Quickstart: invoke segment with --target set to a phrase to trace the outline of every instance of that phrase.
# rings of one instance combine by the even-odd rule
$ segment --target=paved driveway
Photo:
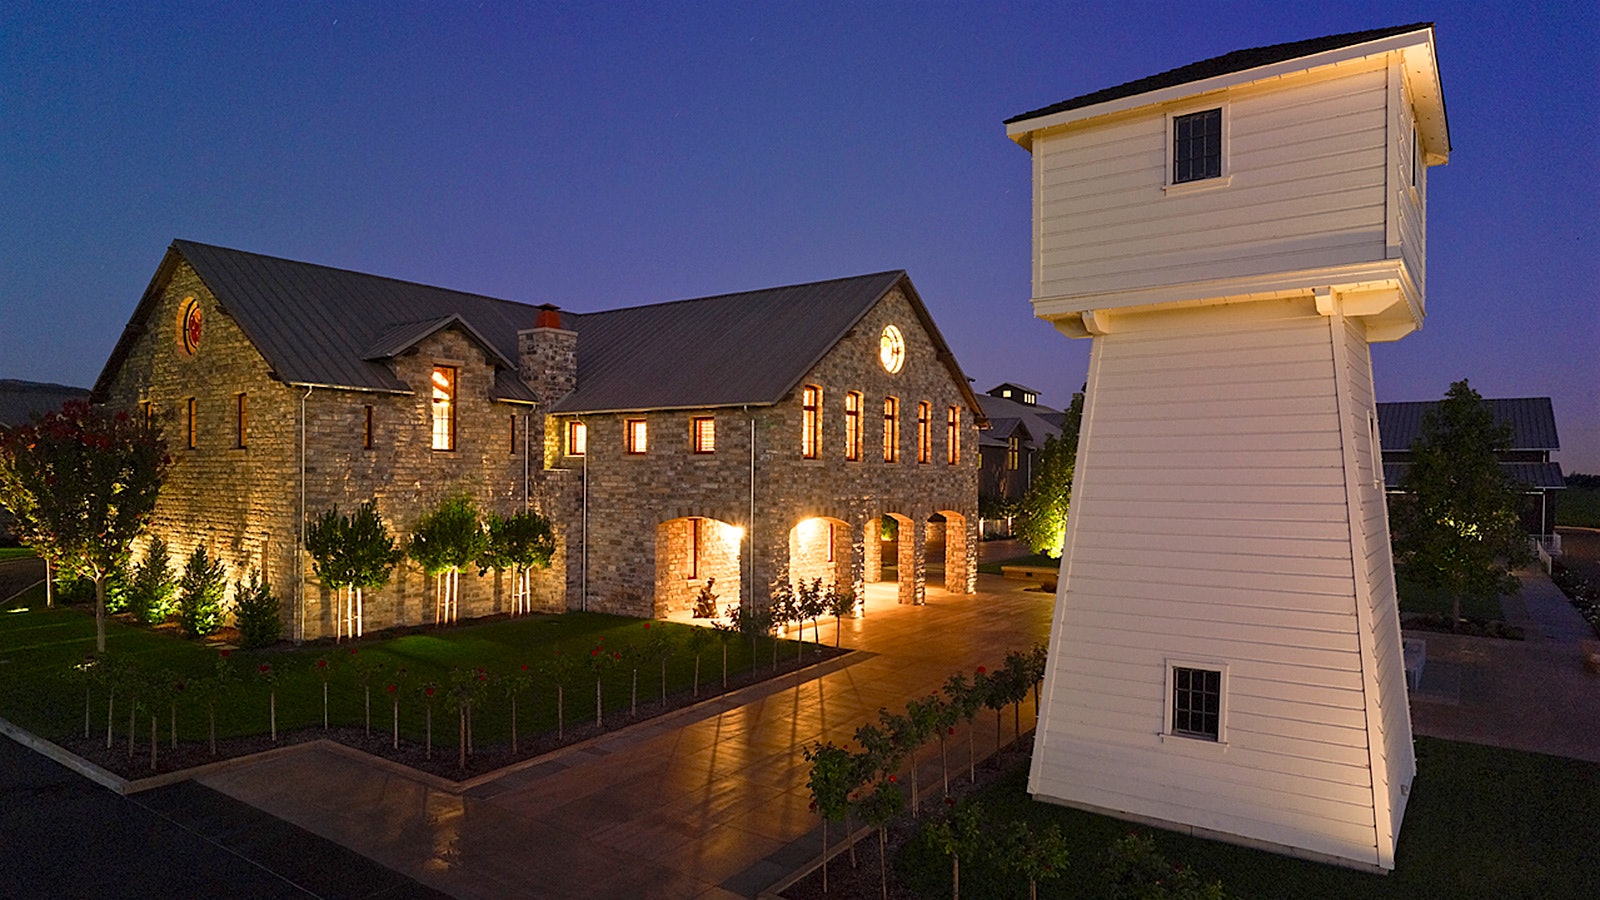
[[[820,678],[780,680],[605,738],[526,768],[474,783],[464,793],[351,753],[315,749],[206,777],[203,783],[458,897],[750,897],[817,852],[800,748],[819,738],[844,742],[884,704],[898,710],[906,698],[930,694],[953,672],[1000,664],[1006,650],[1026,648],[1047,635],[1052,597],[985,575],[976,596],[955,597],[930,587],[927,607],[897,607],[889,584],[873,586],[866,618],[846,625],[844,644],[860,649]],[[979,716],[975,733],[980,757],[993,750],[993,719]]]

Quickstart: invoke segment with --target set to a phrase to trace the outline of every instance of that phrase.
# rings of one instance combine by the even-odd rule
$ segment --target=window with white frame
[[[1176,736],[1215,742],[1222,742],[1223,706],[1225,683],[1225,671],[1223,667],[1203,664],[1169,663],[1168,676],[1168,706],[1167,733]]]
[[[1221,177],[1223,173],[1223,110],[1220,107],[1171,117],[1171,184],[1182,184]]]

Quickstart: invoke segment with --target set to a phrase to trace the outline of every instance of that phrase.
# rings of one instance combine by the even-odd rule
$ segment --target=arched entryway
[[[925,600],[925,575],[922,542],[925,530],[918,521],[899,513],[887,513],[882,516],[867,520],[865,537],[866,553],[865,578],[866,582],[896,581],[898,602],[906,604],[922,604]]]
[[[792,582],[821,580],[825,586],[835,583],[849,587],[852,583],[851,561],[853,540],[849,524],[843,520],[826,517],[813,517],[802,520],[791,529],[789,535],[789,574]]]
[[[658,525],[656,531],[655,613],[659,618],[673,612],[693,610],[704,588],[708,587],[715,596],[716,613],[741,602],[741,552],[744,536],[743,528],[717,519],[693,516],[671,519]]]

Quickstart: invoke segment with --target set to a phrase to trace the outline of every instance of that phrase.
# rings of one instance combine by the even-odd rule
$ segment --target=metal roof
[[[1081,95],[1008,118],[1003,123],[1008,125],[1022,121],[1233,73],[1433,27],[1433,23],[1426,22],[1393,27],[1353,32],[1235,51],[1136,80]]]
[[[991,424],[990,434],[1002,445],[1017,425],[1021,425],[1034,446],[1042,447],[1045,439],[1060,435],[1062,412],[1048,407],[1022,403],[1016,400],[985,394],[978,396],[978,400]],[[985,435],[980,435],[980,442],[984,442]]]
[[[1483,401],[1490,408],[1495,424],[1510,426],[1512,441],[1509,450],[1554,451],[1560,449],[1552,403],[1549,397],[1487,399]],[[1439,401],[1410,401],[1406,402],[1381,402],[1377,404],[1377,415],[1382,447],[1392,452],[1409,450],[1421,435],[1425,415],[1434,409]]]
[[[1559,464],[1551,462],[1539,463],[1501,462],[1500,469],[1516,483],[1524,488],[1541,490],[1564,489],[1566,485]],[[1405,462],[1385,462],[1383,466],[1386,489],[1390,491],[1398,491],[1410,464]]]
[[[562,327],[578,333],[578,388],[550,411],[589,412],[770,404],[778,402],[888,291],[900,286],[981,427],[983,415],[967,381],[904,271],[896,270],[848,278],[585,314],[561,311]],[[186,261],[269,364],[274,376],[287,383],[400,393],[412,390],[393,374],[386,360],[441,329],[455,327],[479,343],[496,365],[494,397],[531,403],[538,399],[516,371],[519,331],[536,327],[539,307],[491,297],[176,239],[167,254],[97,381],[95,395],[99,397],[147,324],[152,309],[180,261]]]
[[[563,326],[578,333],[577,389],[556,404],[552,411],[578,413],[777,403],[890,290],[904,281],[913,297],[905,272],[896,270],[848,278],[579,315],[563,312]]]
[[[58,409],[69,400],[86,398],[90,392],[84,389],[65,385],[9,379],[0,379],[0,427],[21,425],[30,422],[35,416]]]

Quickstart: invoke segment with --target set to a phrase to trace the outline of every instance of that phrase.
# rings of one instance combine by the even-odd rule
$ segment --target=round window
[[[891,374],[898,373],[903,366],[905,358],[905,346],[901,331],[894,325],[888,325],[883,330],[880,341],[880,361],[885,370]]]

